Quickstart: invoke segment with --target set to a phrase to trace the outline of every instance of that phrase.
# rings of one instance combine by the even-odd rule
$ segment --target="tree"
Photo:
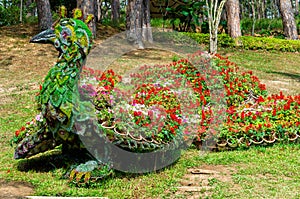
[[[144,0],[143,3],[143,12],[142,29],[142,36],[144,40],[149,42],[153,42],[152,31],[151,25],[150,8],[150,0]]]
[[[279,5],[280,13],[282,17],[282,21],[283,25],[284,33],[287,39],[296,40],[298,39],[298,35],[295,21],[294,14],[292,7],[291,0],[279,0]]]
[[[299,0],[295,0],[294,7],[294,12],[295,16],[298,16],[299,14]]]
[[[118,0],[111,0],[111,17],[112,21],[114,24],[118,24],[119,23],[120,15],[120,1]]]
[[[227,0],[226,4],[225,5],[227,17],[227,23],[228,33],[232,38],[236,38],[241,36],[242,35],[240,25],[240,13],[239,0]]]
[[[53,22],[52,20],[52,16],[50,6],[49,0],[36,0],[38,15],[38,21],[39,27],[41,30],[45,30],[51,28]]]
[[[96,10],[95,7],[95,0],[77,0],[77,7],[81,9],[83,11],[83,15],[85,15],[82,17],[86,18],[88,16],[86,15],[93,14],[93,16],[96,12],[94,11]],[[96,37],[96,25],[95,20],[92,20],[92,21],[89,25],[92,31],[94,37]]]
[[[137,45],[138,45],[138,48],[143,49],[144,45],[143,40],[146,41],[152,42],[152,34],[150,22],[150,0],[128,0],[128,4],[126,10],[126,21],[127,37],[128,41],[132,42]]]
[[[222,0],[219,4],[219,1],[217,0],[206,0],[206,5],[208,16],[209,29],[210,37],[209,52],[213,54],[215,54],[217,51],[217,47],[218,37],[217,32],[218,34],[218,28],[220,21],[221,16],[224,5],[225,4],[227,0]]]

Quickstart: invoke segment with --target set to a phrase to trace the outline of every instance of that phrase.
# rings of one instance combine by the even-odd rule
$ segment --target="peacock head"
[[[53,44],[63,57],[68,60],[76,56],[80,53],[83,58],[87,56],[91,48],[92,44],[92,33],[89,27],[89,23],[93,20],[93,15],[88,15],[85,21],[81,20],[83,17],[82,11],[77,8],[73,11],[73,18],[66,18],[67,9],[63,6],[60,9],[60,19],[53,24],[51,29],[46,30],[34,36],[30,41],[32,43],[48,43]]]

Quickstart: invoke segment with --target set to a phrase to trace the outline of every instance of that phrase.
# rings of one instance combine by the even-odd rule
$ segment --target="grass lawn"
[[[272,147],[254,147],[247,150],[243,150],[220,152],[205,152],[192,148],[183,152],[181,158],[174,164],[158,172],[141,175],[126,174],[117,172],[108,179],[92,184],[88,187],[79,187],[68,183],[68,180],[61,178],[66,170],[57,160],[54,152],[35,158],[17,161],[13,159],[14,148],[10,146],[9,142],[14,132],[36,115],[34,100],[39,84],[55,60],[57,53],[52,47],[28,43],[29,35],[33,35],[32,31],[20,35],[9,30],[0,30],[1,39],[0,44],[0,162],[0,199],[6,193],[9,188],[12,192],[16,186],[20,187],[18,192],[12,195],[23,196],[27,194],[36,195],[67,196],[105,196],[111,198],[239,198],[300,198],[300,143],[287,145],[279,144]],[[250,69],[264,82],[271,93],[277,93],[280,89],[286,94],[300,94],[300,71],[298,62],[300,54],[296,53],[286,53],[251,51],[235,51],[221,48],[220,53],[239,65],[243,70]],[[150,53],[158,57],[157,51],[152,52],[147,51],[147,55],[151,61]],[[200,169],[208,170],[208,173],[196,172]],[[124,59],[130,59],[130,55],[126,55]],[[165,58],[171,61],[172,56]]]

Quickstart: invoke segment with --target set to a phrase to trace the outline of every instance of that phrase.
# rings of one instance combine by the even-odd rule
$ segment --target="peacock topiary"
[[[72,167],[73,168],[69,174],[72,180],[75,176],[77,181],[88,181],[91,177],[91,172],[97,170],[97,174],[101,177],[105,176],[111,173],[111,169],[110,158],[115,156],[111,152],[108,142],[127,151],[138,153],[149,152],[161,149],[173,141],[176,136],[181,136],[173,131],[162,136],[150,135],[137,132],[131,132],[113,123],[112,118],[107,118],[100,114],[101,110],[109,108],[109,104],[102,91],[108,88],[101,83],[101,78],[110,73],[108,72],[104,73],[97,77],[99,81],[98,88],[94,89],[85,88],[79,84],[85,78],[88,70],[84,68],[85,61],[91,49],[93,36],[88,26],[94,16],[90,15],[83,21],[83,15],[80,9],[73,10],[73,18],[67,18],[67,11],[65,7],[60,7],[60,19],[53,24],[52,28],[44,31],[31,38],[30,42],[37,43],[52,44],[60,54],[54,66],[50,69],[43,82],[40,88],[40,92],[36,97],[40,113],[22,129],[16,132],[13,142],[17,144],[14,155],[14,159],[19,159],[28,158],[40,153],[51,150],[62,145],[62,153],[85,156],[86,162]],[[169,92],[157,88],[153,88],[148,85],[144,89],[157,89],[157,92]],[[91,153],[91,150],[86,147],[87,144],[95,149],[96,153]],[[105,129],[104,123],[111,125]],[[99,158],[94,156],[100,152]],[[134,165],[135,161],[128,163]]]

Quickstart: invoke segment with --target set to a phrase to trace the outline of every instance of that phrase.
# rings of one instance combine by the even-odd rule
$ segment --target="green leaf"
[[[50,95],[50,101],[53,106],[57,108],[61,105],[63,99],[63,95],[57,90],[56,89],[52,95]]]
[[[68,118],[69,120],[71,117],[72,110],[73,108],[73,104],[68,101],[65,101],[65,102],[61,104],[60,109]]]
[[[167,6],[166,11],[171,12],[169,11],[173,11],[174,10],[170,7],[168,7]]]
[[[181,11],[181,14],[185,15],[183,16],[188,16],[189,14],[189,12],[185,11]]]

